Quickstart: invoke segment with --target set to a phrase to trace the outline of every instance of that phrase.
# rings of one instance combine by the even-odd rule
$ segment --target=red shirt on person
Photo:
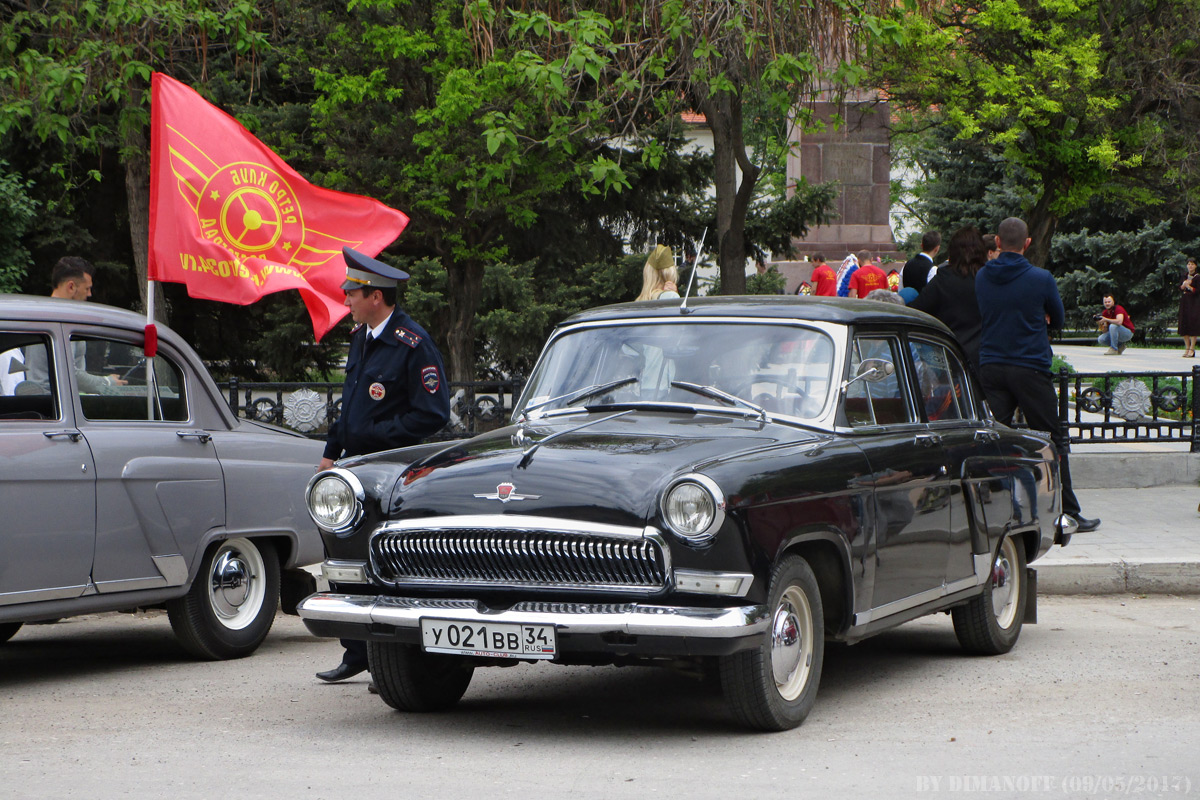
[[[860,298],[865,298],[869,292],[878,289],[890,289],[886,275],[883,270],[869,262],[863,264],[852,276],[849,283],[849,289],[856,294],[850,295]]]
[[[1101,315],[1109,319],[1116,319],[1118,315],[1123,315],[1122,325],[1127,328],[1132,332],[1136,330],[1128,312],[1120,305],[1114,304],[1113,308],[1104,308]]]
[[[832,268],[822,261],[813,271],[811,278],[815,285],[814,295],[832,297],[837,295],[837,281],[836,274]]]

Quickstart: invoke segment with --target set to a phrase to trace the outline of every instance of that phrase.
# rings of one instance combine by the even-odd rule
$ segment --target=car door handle
[[[206,443],[210,442],[212,438],[210,434],[202,430],[194,430],[190,431],[184,430],[176,431],[176,435],[181,438],[194,438],[202,443]]]
[[[978,442],[987,442],[998,441],[1000,438],[1000,432],[989,430],[976,430],[974,436],[974,440]]]
[[[82,438],[82,433],[76,429],[68,429],[57,431],[44,431],[43,434],[46,438],[51,439],[62,437],[68,438],[73,442],[79,442]]]
[[[941,444],[942,438],[940,435],[928,433],[921,434],[917,434],[914,438],[914,443],[924,447],[933,447]]]

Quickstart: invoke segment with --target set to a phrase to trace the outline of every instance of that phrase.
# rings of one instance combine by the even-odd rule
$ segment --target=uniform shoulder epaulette
[[[401,342],[407,345],[411,348],[416,348],[423,338],[421,336],[403,327],[398,327],[394,332],[395,337]]]
[[[355,334],[362,328],[363,328],[365,323],[360,322],[355,325],[351,330],[351,335]]]

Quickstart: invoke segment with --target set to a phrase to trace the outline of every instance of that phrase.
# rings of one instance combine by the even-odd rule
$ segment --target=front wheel
[[[454,706],[464,694],[472,679],[474,667],[468,659],[457,656],[425,653],[418,646],[386,642],[367,641],[367,649],[370,672],[382,699],[391,707],[403,711],[428,712],[445,710]]]
[[[0,643],[6,642],[14,636],[22,626],[22,623],[17,622],[15,623],[0,623]]]
[[[244,657],[254,652],[266,637],[273,623],[278,605],[280,578],[280,567],[274,546],[269,541],[240,538],[232,538],[216,543],[210,548],[192,585],[184,596],[168,602],[167,608],[172,628],[186,650],[200,659],[218,660]]]
[[[954,630],[960,644],[967,652],[988,655],[997,655],[1009,652],[1018,639],[1024,619],[1028,596],[1028,585],[1024,547],[1014,537],[1005,537],[993,563],[991,574],[982,594],[963,605],[952,609]]]
[[[790,556],[780,561],[772,574],[769,607],[772,611],[768,629],[756,648],[722,657],[720,664],[722,686],[732,712],[739,722],[756,729],[771,731],[787,730],[799,726],[810,712],[815,701],[823,665],[824,637],[823,607],[818,584],[809,564],[802,557]]]

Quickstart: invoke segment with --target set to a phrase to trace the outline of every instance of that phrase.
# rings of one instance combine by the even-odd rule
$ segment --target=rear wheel
[[[1018,639],[1024,619],[1028,596],[1028,587],[1024,546],[1012,537],[1006,537],[1002,543],[992,566],[991,574],[982,594],[967,603],[952,610],[954,629],[961,646],[968,652],[989,655],[998,655],[1010,651]]]
[[[275,549],[269,541],[233,537],[213,545],[203,560],[201,568],[187,594],[166,604],[172,628],[186,650],[198,658],[216,660],[244,657],[254,652],[266,637],[273,623],[278,604],[280,579],[280,569]]]
[[[428,712],[445,710],[454,706],[464,694],[472,679],[474,668],[468,659],[457,656],[424,653],[418,646],[386,642],[367,641],[368,657],[371,675],[382,699],[391,707],[403,711]]]
[[[0,623],[0,643],[4,643],[13,637],[22,626],[22,623],[17,622],[15,623]]]
[[[788,556],[777,565],[772,576],[769,602],[772,613],[769,627],[756,648],[721,658],[721,682],[731,710],[739,722],[756,729],[778,731],[797,727],[807,717],[815,701],[823,664],[824,642],[823,608],[818,583],[808,563],[798,556]]]

